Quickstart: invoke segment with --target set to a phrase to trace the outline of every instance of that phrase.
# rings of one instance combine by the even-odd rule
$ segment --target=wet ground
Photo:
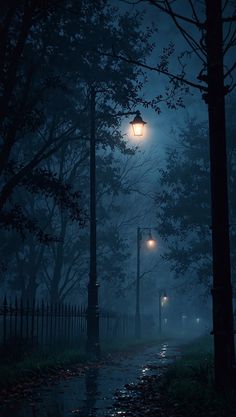
[[[101,366],[88,367],[84,375],[79,376],[66,380],[59,380],[53,385],[39,388],[35,388],[30,398],[15,402],[8,403],[3,408],[1,406],[0,417],[71,417],[75,416],[82,417],[122,416],[122,412],[112,407],[117,393],[122,396],[135,395],[132,390],[132,385],[137,383],[143,377],[150,375],[161,373],[162,369],[179,356],[179,351],[177,347],[167,342],[158,346],[154,346],[146,348],[142,351],[131,355],[127,358]]]

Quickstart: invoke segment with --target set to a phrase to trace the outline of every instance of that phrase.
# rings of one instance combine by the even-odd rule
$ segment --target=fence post
[[[42,298],[41,305],[41,341],[43,347],[44,344],[44,301]]]
[[[77,338],[76,336],[77,341],[76,339],[77,343],[78,343],[80,336],[80,327],[79,329],[80,324],[79,313],[80,310],[78,305],[76,308],[76,334]]]
[[[50,344],[52,347],[53,341],[53,305],[51,301],[50,310]]]
[[[7,309],[7,300],[5,295],[4,299],[3,308],[3,340],[5,346],[6,344],[6,325]]]
[[[68,319],[68,308],[66,303],[65,305],[65,310],[64,308],[65,316],[65,344],[67,343],[68,337],[68,321],[67,323]]]
[[[14,325],[15,329],[15,337],[17,337],[17,320],[18,308],[18,304],[17,297],[15,297],[15,321]]]
[[[21,296],[20,305],[20,338],[22,341],[23,335],[23,299]]]
[[[58,310],[58,306],[56,302],[55,301],[54,308],[54,344],[56,343],[58,339],[57,324]]]
[[[49,305],[47,301],[46,308],[46,343],[48,346],[49,342],[48,333],[49,317]]]
[[[71,306],[69,303],[68,308],[68,324],[67,322],[68,330],[68,345],[70,345],[71,334],[70,329],[71,331],[70,327],[71,321]]]
[[[33,299],[32,304],[32,309],[31,324],[31,338],[33,344],[34,338],[34,327],[35,311],[35,299]]]
[[[72,310],[72,342],[74,346],[75,344],[75,322],[76,310],[75,305],[73,305]]]
[[[62,316],[62,306],[59,301],[57,305],[57,330],[58,340],[58,344],[61,345],[62,343],[61,330],[61,328],[60,324],[61,326]]]
[[[39,342],[39,319],[40,311],[39,302],[37,302],[36,313],[37,317],[36,324],[36,333],[37,345]]]
[[[64,329],[65,325],[64,310],[64,305],[62,302],[61,307],[61,324],[60,333],[61,343],[62,347],[64,343],[64,333],[65,335]]]
[[[10,321],[10,325],[9,334],[11,340],[12,337],[12,313],[13,315],[12,302],[10,298],[9,309]]]
[[[26,306],[26,339],[28,342],[29,336],[29,299],[27,299]]]

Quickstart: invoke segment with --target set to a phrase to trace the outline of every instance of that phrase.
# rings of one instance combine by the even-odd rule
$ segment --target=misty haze
[[[235,352],[236,306],[236,124],[235,116],[236,88],[236,3],[228,0],[20,0],[2,0],[0,11],[0,278],[0,417],[114,417],[121,416],[145,417],[236,417],[236,375]]]

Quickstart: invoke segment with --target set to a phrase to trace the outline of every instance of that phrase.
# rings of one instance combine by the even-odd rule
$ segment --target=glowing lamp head
[[[165,302],[169,299],[168,298],[165,290],[162,297],[163,302]]]
[[[129,123],[132,125],[134,136],[143,136],[144,126],[146,124],[145,120],[144,122],[139,111],[137,111],[136,115],[133,120],[133,121]]]
[[[147,243],[147,246],[149,249],[153,249],[156,245],[156,243],[155,238],[154,240],[151,234],[151,230],[149,233],[149,236],[146,243]]]

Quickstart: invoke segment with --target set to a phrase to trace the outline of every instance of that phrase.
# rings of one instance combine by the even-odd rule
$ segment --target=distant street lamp
[[[88,300],[86,317],[87,319],[87,334],[86,349],[89,356],[93,358],[98,359],[100,355],[99,319],[98,293],[97,272],[97,243],[96,212],[96,89],[92,85],[90,93],[90,268],[88,288]],[[136,114],[135,119],[131,122],[134,130],[134,134],[140,136],[144,133],[140,126],[147,123],[142,120],[139,110],[136,112],[119,113],[118,116]]]
[[[158,299],[159,317],[159,334],[163,333],[162,332],[162,308],[167,301],[168,299],[167,295],[165,290],[161,289],[159,289],[158,292]]]
[[[149,232],[149,236],[147,240],[147,247],[150,249],[154,248],[156,245],[156,241],[157,240],[153,239],[151,232],[151,229]]]
[[[156,242],[153,238],[151,234],[151,229],[157,229],[155,228],[142,228],[138,227],[137,230],[137,267],[136,288],[136,301],[135,322],[135,337],[140,339],[141,335],[141,325],[140,304],[140,252],[143,234],[143,231],[147,231],[148,229],[148,237],[146,241],[147,247],[150,249],[154,248],[156,244]]]

